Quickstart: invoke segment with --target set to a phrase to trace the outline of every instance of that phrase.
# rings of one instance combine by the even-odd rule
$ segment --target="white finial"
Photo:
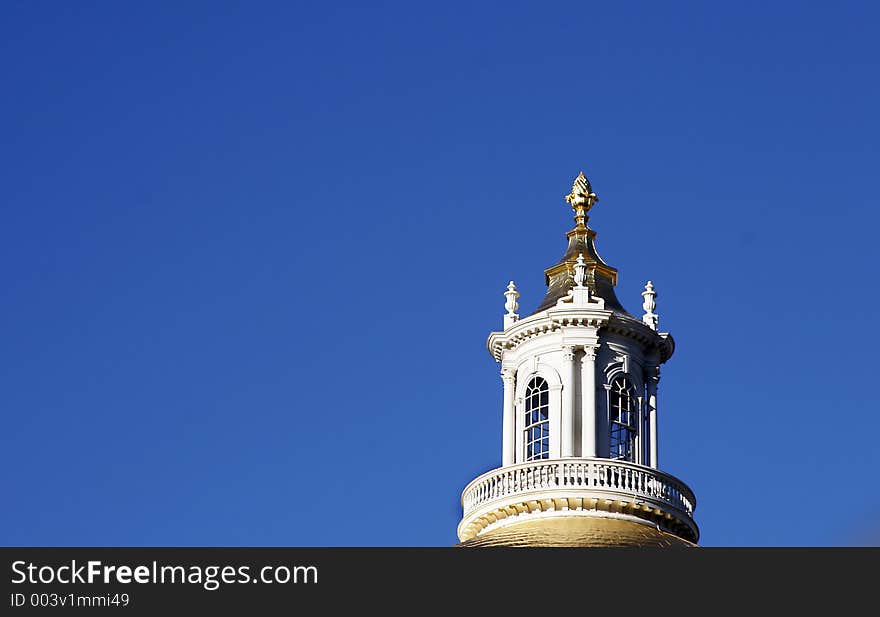
[[[575,271],[574,279],[577,287],[582,288],[586,279],[586,266],[583,255],[584,254],[580,253],[577,259],[576,263],[574,267]]]
[[[557,300],[556,306],[560,307],[567,306],[574,308],[604,308],[604,299],[594,296],[589,287],[585,285],[587,278],[587,270],[588,266],[582,253],[580,253],[574,266],[574,280],[575,284],[573,288],[569,290],[566,296]]]
[[[507,311],[504,317],[504,328],[506,329],[511,325],[517,321],[519,316],[516,312],[519,306],[518,305],[517,299],[520,295],[513,281],[510,281],[507,290],[504,294],[506,298],[505,307]]]
[[[643,309],[646,311],[642,318],[643,322],[654,330],[656,330],[658,325],[659,316],[653,312],[656,307],[655,298],[657,294],[654,290],[652,282],[648,281],[645,286],[645,290],[642,292],[643,300]]]

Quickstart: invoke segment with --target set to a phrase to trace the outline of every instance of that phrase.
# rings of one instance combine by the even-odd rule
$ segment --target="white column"
[[[554,384],[549,386],[549,415],[550,425],[549,448],[549,458],[554,459],[561,458],[561,435],[562,413],[562,392],[563,386],[560,384]]]
[[[525,458],[524,437],[525,428],[524,413],[524,400],[522,396],[515,397],[514,407],[515,413],[513,447],[515,455],[514,462],[519,463],[523,462]]]
[[[645,433],[645,409],[644,411],[645,399],[644,395],[636,397],[637,411],[637,429],[635,441],[636,446],[635,451],[635,462],[638,464],[644,464],[645,459],[645,448],[646,444]]]
[[[504,388],[503,401],[502,436],[502,466],[506,466],[514,464],[515,425],[515,411],[514,407],[515,391],[515,374],[513,370],[507,369],[502,369],[501,374]]]
[[[657,388],[659,380],[659,367],[653,367],[648,372],[647,386],[648,404],[648,418],[650,442],[649,449],[650,453],[649,458],[650,467],[658,469],[658,446],[657,423]]]
[[[610,393],[611,385],[602,383],[604,394],[601,405],[597,405],[596,421],[597,427],[597,456],[602,457],[610,457],[610,422],[609,418],[610,410]]]
[[[561,457],[574,457],[574,443],[575,407],[576,403],[575,396],[575,350],[573,346],[563,346],[563,360],[562,375],[564,380],[562,394],[561,448]]]
[[[582,360],[581,369],[581,432],[582,457],[597,457],[597,412],[595,396],[596,391],[595,372],[596,346],[584,346],[585,353]]]

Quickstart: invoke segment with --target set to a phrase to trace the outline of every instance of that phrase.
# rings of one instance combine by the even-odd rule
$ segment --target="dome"
[[[622,305],[615,294],[614,287],[617,281],[617,270],[604,262],[595,249],[595,232],[587,227],[574,229],[568,233],[568,248],[558,263],[545,270],[545,283],[548,287],[545,297],[532,315],[556,306],[557,301],[565,297],[574,286],[573,272],[575,263],[579,255],[583,255],[588,268],[586,284],[594,295],[604,299],[606,308],[612,310],[616,316],[631,320],[637,321]]]
[[[497,546],[530,547],[694,547],[698,545],[666,532],[650,524],[614,518],[587,516],[564,516],[522,522],[492,529],[469,540],[459,543],[457,547],[488,547]]]

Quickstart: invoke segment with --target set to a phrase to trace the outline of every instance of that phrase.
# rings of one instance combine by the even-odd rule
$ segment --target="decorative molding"
[[[502,332],[492,332],[487,341],[487,347],[491,355],[500,362],[506,352],[514,350],[524,343],[541,336],[558,332],[563,328],[576,328],[592,329],[622,336],[636,342],[649,353],[656,353],[660,363],[667,361],[674,351],[674,341],[669,333],[657,333],[646,325],[632,318],[614,314],[610,311],[593,308],[552,308],[543,312],[518,321]]]
[[[543,378],[547,382],[549,391],[561,390],[563,385],[562,379],[558,372],[554,367],[544,363],[536,363],[536,368],[525,371],[526,374],[520,376],[516,381],[516,395],[518,400],[524,400],[525,396],[525,389],[532,378],[537,377]]]

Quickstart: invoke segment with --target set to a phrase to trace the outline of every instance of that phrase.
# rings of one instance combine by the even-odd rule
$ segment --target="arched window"
[[[525,391],[525,425],[524,442],[525,461],[530,461],[549,458],[549,389],[546,381],[540,377],[535,377],[528,384]]]
[[[610,458],[635,462],[635,446],[637,430],[637,412],[633,395],[633,389],[629,382],[623,377],[618,377],[611,383],[610,398],[610,416],[611,424],[610,447]]]

